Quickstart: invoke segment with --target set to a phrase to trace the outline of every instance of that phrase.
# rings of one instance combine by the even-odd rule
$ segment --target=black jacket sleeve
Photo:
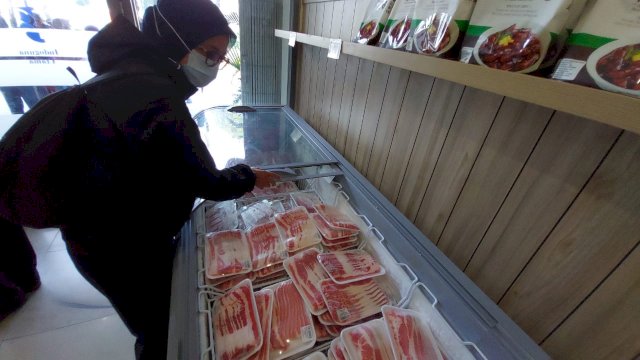
[[[249,166],[242,164],[220,170],[216,168],[214,161],[200,135],[199,130],[195,122],[191,117],[184,103],[174,102],[170,105],[171,109],[167,112],[168,118],[164,119],[164,125],[171,134],[175,141],[184,161],[184,169],[189,179],[188,186],[192,186],[195,195],[202,198],[219,201],[237,198],[252,190],[257,178]]]

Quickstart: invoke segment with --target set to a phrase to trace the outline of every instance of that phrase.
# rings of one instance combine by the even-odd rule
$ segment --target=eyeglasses
[[[206,59],[205,62],[207,66],[212,67],[216,66],[223,62],[226,64],[230,64],[230,60],[226,57],[226,54],[221,54],[216,50],[209,50],[202,48],[200,48],[204,53]]]

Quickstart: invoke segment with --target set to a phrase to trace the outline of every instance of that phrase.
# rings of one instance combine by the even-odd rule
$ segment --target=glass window
[[[3,94],[0,98],[0,134],[4,132],[23,113],[33,106],[41,98],[53,92],[78,83],[76,79],[66,68],[71,67],[77,75],[81,83],[94,76],[90,69],[87,59],[87,45],[89,40],[96,32],[110,21],[109,11],[105,0],[0,0],[0,90]]]

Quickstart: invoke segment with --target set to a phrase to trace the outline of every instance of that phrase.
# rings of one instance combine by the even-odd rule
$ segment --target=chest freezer
[[[278,345],[278,330],[258,331],[256,326],[241,329],[243,336],[232,339],[245,347],[233,357],[245,358],[267,334],[277,337],[269,342],[283,350],[266,358],[303,359],[307,356],[332,356],[344,346],[339,346],[355,329],[345,330],[359,324],[379,325],[394,314],[410,314],[402,318],[429,329],[430,337],[444,359],[549,359],[548,355],[358,172],[290,108],[282,105],[242,109],[250,111],[234,112],[222,107],[205,110],[194,117],[219,168],[241,163],[278,172],[282,175],[281,185],[268,189],[257,189],[243,198],[219,203],[202,200],[197,203],[190,219],[181,230],[179,247],[174,264],[168,351],[168,359],[217,359],[226,348],[218,325],[220,310],[232,290],[241,294],[248,280],[255,299],[271,291],[275,294],[271,310],[276,326],[279,314],[289,305],[278,304],[279,296],[294,285],[301,292],[321,289],[324,301],[301,295],[311,320],[299,319],[295,343]],[[335,208],[357,229],[357,236],[339,238],[319,231],[321,236],[305,244],[288,242],[278,245],[285,247],[271,253],[272,268],[251,257],[251,236],[271,232],[285,239],[287,217],[297,212],[317,222],[332,215],[318,218],[318,213]],[[369,255],[380,267],[379,272],[351,285],[332,284],[339,278],[319,279],[310,266],[303,267],[302,275],[292,266],[308,253],[344,253],[344,251]],[[223,264],[212,249],[220,244],[238,244],[232,239],[239,236],[248,244],[243,248],[234,245],[226,249],[226,260],[232,259],[235,267],[210,266],[212,262]],[[316,307],[331,303],[329,297],[336,295],[340,306],[323,309]],[[353,267],[337,275],[345,279],[356,275]],[[394,345],[392,326],[388,324],[388,341]],[[365,297],[359,295],[373,288],[376,295]],[[400,347],[401,337],[396,337],[396,346]],[[272,220],[277,226],[267,225]]]

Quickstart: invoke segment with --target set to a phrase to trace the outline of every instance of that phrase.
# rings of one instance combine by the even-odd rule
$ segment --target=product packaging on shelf
[[[404,50],[407,44],[416,2],[416,0],[396,0],[384,29],[378,45],[385,48]]]
[[[354,38],[354,42],[371,45],[375,45],[379,40],[389,16],[395,1],[393,0],[369,0],[369,4],[363,17],[357,33]]]
[[[567,42],[567,51],[557,65],[552,76],[552,78],[633,96],[640,97],[640,2],[629,0],[597,0],[589,3],[570,37]]]

